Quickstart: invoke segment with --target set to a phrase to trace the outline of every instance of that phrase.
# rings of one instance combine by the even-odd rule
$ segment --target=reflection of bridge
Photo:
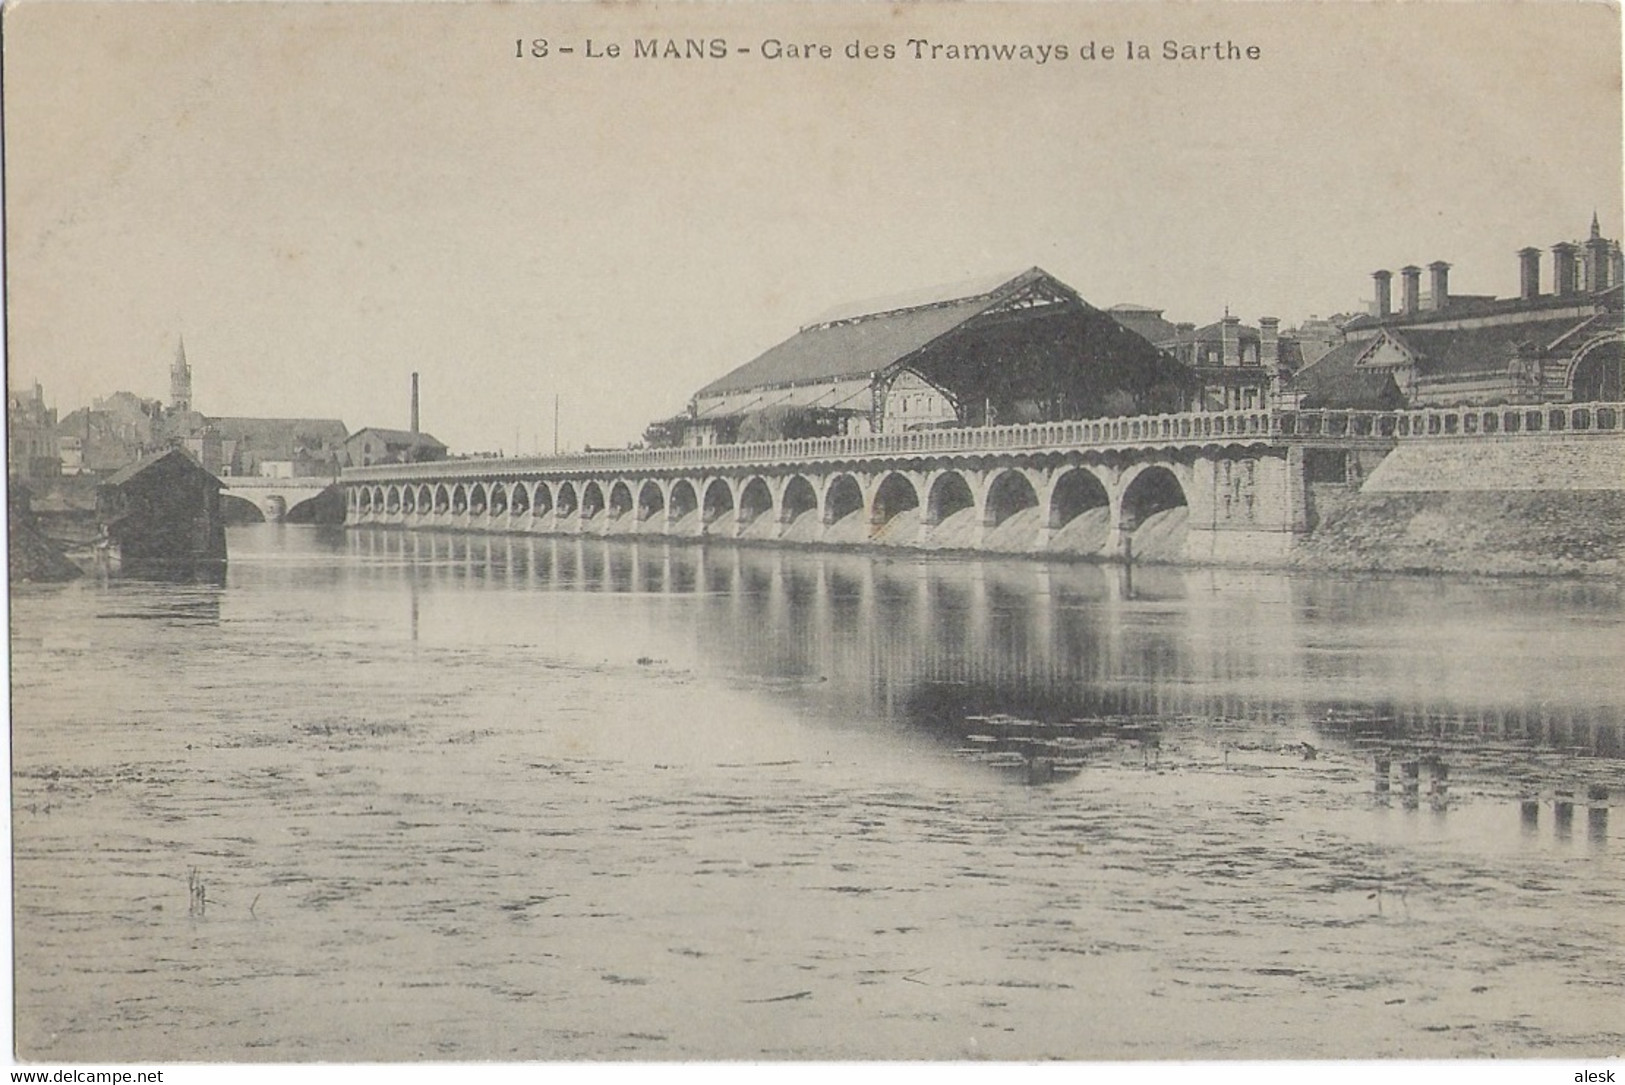
[[[253,503],[267,522],[280,522],[301,505],[313,499],[335,484],[334,478],[326,477],[292,477],[282,478],[251,476],[229,476],[221,480],[226,484],[227,495],[241,498]]]
[[[1281,556],[1311,523],[1309,485],[1315,479],[1356,479],[1397,444],[1411,440],[1528,444],[1530,452],[1551,436],[1625,436],[1617,403],[1574,406],[1394,411],[1249,411],[1118,418],[684,448],[601,452],[533,459],[482,459],[360,468],[343,472],[347,523],[478,531],[729,538],[808,543],[860,543],[911,547],[1251,561]]]
[[[1504,599],[1470,583],[1440,582],[1423,593],[1395,583],[1273,576],[1256,572],[928,558],[875,561],[865,555],[641,542],[587,536],[535,538],[363,529],[348,533],[349,575],[478,590],[681,597],[693,602],[666,611],[683,646],[696,648],[709,665],[815,702],[833,719],[893,718],[946,735],[969,714],[1009,712],[1047,721],[1106,718],[1199,723],[1240,720],[1288,738],[1364,734],[1399,743],[1481,744],[1503,740],[1619,758],[1625,725],[1618,680],[1589,678],[1609,650],[1591,621],[1559,621],[1531,605],[1489,618]],[[1500,634],[1453,647],[1435,645],[1440,613],[1478,615]],[[660,643],[659,635],[642,629],[626,643],[628,657]],[[1601,601],[1581,606],[1579,613],[1607,613]],[[549,607],[524,605],[526,615],[550,615]],[[1536,590],[1513,589],[1528,604]]]

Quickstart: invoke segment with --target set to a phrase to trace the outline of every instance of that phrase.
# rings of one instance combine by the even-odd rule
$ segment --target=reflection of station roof
[[[861,380],[865,387],[876,373],[900,365],[935,342],[986,315],[1020,304],[1023,297],[1036,291],[1049,302],[1081,303],[1073,291],[1037,267],[1018,275],[928,291],[914,295],[836,309],[788,339],[695,393],[697,398],[712,398],[729,394],[817,382],[825,384],[846,379]],[[839,407],[838,401],[797,405]],[[756,407],[738,408],[753,410],[773,404],[765,401]]]

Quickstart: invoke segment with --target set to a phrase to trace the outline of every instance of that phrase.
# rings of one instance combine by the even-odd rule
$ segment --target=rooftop
[[[696,397],[713,397],[733,392],[872,375],[899,362],[1031,286],[1042,283],[1075,301],[1072,291],[1037,267],[987,286],[986,281],[950,290],[938,289],[915,295],[912,306],[871,311],[838,310],[698,391]]]

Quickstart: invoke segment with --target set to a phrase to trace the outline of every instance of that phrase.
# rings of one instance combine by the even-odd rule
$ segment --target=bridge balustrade
[[[375,480],[404,481],[527,475],[741,467],[767,463],[802,462],[900,453],[917,454],[1004,450],[1085,448],[1168,442],[1275,439],[1400,439],[1424,436],[1467,438],[1499,434],[1619,430],[1622,404],[1589,404],[1498,408],[1416,408],[1389,412],[1318,409],[1192,412],[1171,415],[1080,420],[987,427],[910,431],[898,434],[848,435],[732,445],[586,452],[541,458],[486,458],[403,465],[380,465],[346,470],[342,479],[352,484]]]

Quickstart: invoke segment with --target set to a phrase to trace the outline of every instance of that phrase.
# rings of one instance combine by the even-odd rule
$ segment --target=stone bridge
[[[348,469],[342,475],[347,523],[465,531],[732,539],[819,545],[864,545],[1225,562],[1279,559],[1311,525],[1310,486],[1314,481],[1356,483],[1397,445],[1412,439],[1536,443],[1546,434],[1621,436],[1621,405],[1589,404],[1583,406],[1413,410],[1392,412],[1269,410],[1177,414],[682,448],[595,452],[542,458],[485,458]]]
[[[221,479],[226,487],[225,494],[246,500],[255,505],[267,522],[280,522],[302,504],[318,496],[336,483],[332,477],[292,477],[228,476]]]

